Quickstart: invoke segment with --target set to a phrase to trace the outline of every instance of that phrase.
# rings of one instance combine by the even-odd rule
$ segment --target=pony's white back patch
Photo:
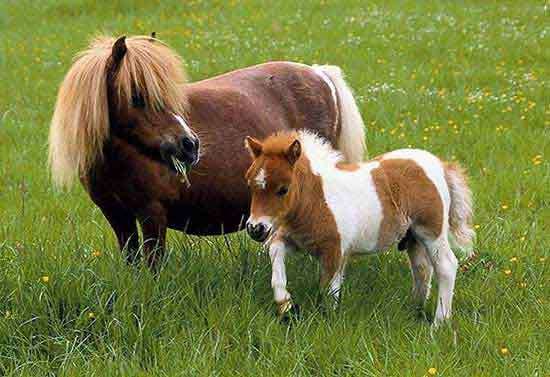
[[[336,88],[334,84],[327,74],[324,72],[321,66],[312,66],[313,70],[316,72],[327,85],[330,89],[334,102],[336,109],[337,107],[337,103],[338,103],[337,99],[337,95]]]
[[[267,185],[266,178],[267,178],[266,173],[264,168],[260,168],[262,169],[259,169],[258,173],[254,179],[255,184],[261,189],[264,191]]]

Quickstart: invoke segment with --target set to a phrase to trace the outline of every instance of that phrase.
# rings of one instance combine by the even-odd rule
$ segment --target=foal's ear
[[[301,144],[300,142],[297,138],[288,148],[285,154],[285,155],[287,159],[291,165],[294,165],[295,163],[299,158],[301,154]]]
[[[262,152],[262,143],[256,139],[248,135],[245,139],[245,146],[249,151],[251,155],[253,158],[257,158]]]

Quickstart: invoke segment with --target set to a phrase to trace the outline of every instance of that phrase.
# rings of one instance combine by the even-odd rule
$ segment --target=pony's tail
[[[365,135],[365,129],[363,121],[352,91],[345,81],[342,70],[336,66],[325,65],[323,66],[314,66],[315,69],[319,69],[329,77],[335,87],[339,101],[339,110],[341,122],[341,129],[338,141],[338,148],[343,154],[346,162],[355,163],[363,161],[366,152]]]
[[[463,251],[467,257],[471,256],[473,252],[472,244],[475,236],[475,232],[472,228],[472,220],[473,216],[472,203],[472,194],[467,182],[467,177],[464,170],[460,165],[452,163],[446,163],[444,168],[445,170],[445,179],[449,188],[451,203],[450,201],[449,220],[450,232],[452,236],[451,241]]]

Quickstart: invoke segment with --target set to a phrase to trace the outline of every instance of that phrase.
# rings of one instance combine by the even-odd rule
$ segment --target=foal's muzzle
[[[260,222],[258,223],[253,223],[249,220],[248,222],[247,220],[246,228],[247,232],[252,239],[258,242],[262,242],[266,240],[271,230],[270,226],[267,225]]]

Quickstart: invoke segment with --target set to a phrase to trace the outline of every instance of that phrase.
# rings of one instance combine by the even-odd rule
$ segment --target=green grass
[[[543,1],[389,1],[367,4],[363,1],[283,2],[266,6],[263,2],[131,1],[114,0],[97,7],[94,1],[4,1],[0,5],[0,375],[120,375],[376,375],[423,376],[433,367],[440,376],[548,376],[550,372],[550,167],[550,15]],[[277,322],[272,301],[269,258],[243,234],[199,239],[172,232],[169,236],[169,258],[157,281],[146,271],[126,267],[106,222],[79,186],[67,193],[52,189],[46,165],[48,127],[58,86],[75,55],[95,33],[130,34],[148,33],[154,30],[184,57],[193,81],[244,66],[276,59],[341,65],[357,95],[367,128],[370,155],[410,145],[428,149],[448,159],[458,159],[469,169],[475,199],[478,237],[475,248],[480,257],[458,276],[452,324],[432,334],[427,323],[417,320],[409,299],[411,286],[406,254],[395,252],[351,263],[340,309],[328,313],[318,309],[318,263],[304,255],[288,260],[289,289],[303,310],[303,319],[290,328]],[[436,303],[432,297],[427,310],[432,312]]]

